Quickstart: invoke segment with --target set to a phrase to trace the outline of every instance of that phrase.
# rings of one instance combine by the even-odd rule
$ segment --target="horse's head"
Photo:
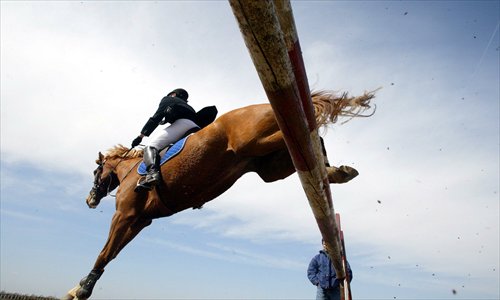
[[[102,198],[106,196],[119,185],[119,181],[115,171],[116,166],[111,164],[110,161],[106,160],[103,154],[99,151],[99,156],[96,162],[98,166],[94,171],[94,183],[92,188],[86,200],[87,205],[91,208],[96,208]]]

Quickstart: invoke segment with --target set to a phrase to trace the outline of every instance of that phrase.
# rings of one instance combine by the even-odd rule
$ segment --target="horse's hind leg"
[[[80,287],[76,293],[77,299],[87,299],[92,293],[92,291],[97,281],[104,271],[105,266],[113,259],[117,256],[120,251],[145,227],[151,224],[152,220],[143,218],[135,215],[126,215],[120,211],[116,211],[113,217],[107,242],[99,255],[90,274],[80,281]]]
[[[330,167],[326,167],[329,181],[331,183],[335,183],[339,184],[341,183],[345,183],[351,180],[357,176],[359,174],[357,170],[351,167],[347,166],[343,166],[337,167],[334,166]]]
[[[256,158],[254,162],[254,171],[261,177],[264,182],[273,182],[277,180],[283,179],[289,176],[295,172],[295,168],[289,155],[288,150],[284,149],[270,154],[262,157]]]
[[[323,154],[324,162],[327,171],[327,175],[330,183],[346,183],[354,178],[359,174],[357,170],[351,167],[347,166],[339,166],[341,167],[330,166],[323,138],[320,137],[320,140]]]
[[[292,161],[287,150],[282,150],[257,159],[254,164],[255,170],[262,179],[266,182],[271,182],[285,178],[294,173],[295,171]],[[326,157],[326,155],[324,162],[326,166],[327,174],[329,182],[338,184],[347,182],[353,179],[359,174],[356,169],[348,166],[339,166],[341,167],[330,166]]]

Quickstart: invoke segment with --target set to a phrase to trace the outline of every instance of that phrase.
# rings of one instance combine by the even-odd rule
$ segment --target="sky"
[[[323,131],[330,163],[355,167],[361,175],[347,184],[330,186],[336,212],[340,214],[348,259],[353,270],[352,292],[355,299],[500,299],[499,118],[499,13],[500,1],[296,1],[292,6],[311,89],[345,91],[355,95],[381,87],[374,102],[378,108],[373,116],[333,125]],[[268,102],[228,2],[220,1],[1,1],[1,13],[0,240],[0,287],[1,291],[61,297],[88,274],[107,237],[116,198],[106,196],[96,210],[89,210],[84,201],[92,185],[96,154],[118,144],[130,145],[165,94],[178,87],[187,89],[194,109],[216,104],[220,114],[251,104]],[[321,248],[321,236],[297,175],[272,183],[264,183],[254,173],[245,174],[231,189],[199,210],[186,210],[168,218],[155,220],[109,264],[94,290],[93,299],[314,299],[316,290],[306,277],[307,265]]]

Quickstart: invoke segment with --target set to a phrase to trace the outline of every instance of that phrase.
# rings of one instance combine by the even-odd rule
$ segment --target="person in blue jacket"
[[[340,300],[341,298],[339,284],[339,280],[337,280],[335,270],[329,257],[326,251],[326,244],[322,239],[323,248],[325,249],[319,251],[319,253],[312,258],[307,271],[308,278],[313,285],[317,286],[317,293],[316,300]],[[349,283],[352,279],[352,270],[347,262],[347,268]]]

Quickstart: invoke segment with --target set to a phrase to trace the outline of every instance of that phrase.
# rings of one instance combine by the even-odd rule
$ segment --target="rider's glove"
[[[142,140],[142,138],[143,137],[139,136],[138,137],[134,139],[132,143],[131,148],[133,148],[140,144]]]

